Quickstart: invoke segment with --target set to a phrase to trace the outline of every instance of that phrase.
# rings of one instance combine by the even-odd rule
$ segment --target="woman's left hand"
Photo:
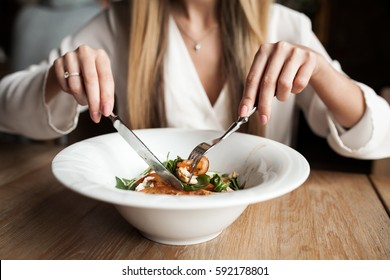
[[[262,124],[266,124],[271,115],[271,108],[272,100],[275,95],[279,101],[284,101],[289,97],[290,93],[298,94],[309,84],[311,77],[316,74],[320,55],[312,50],[305,47],[300,46],[281,41],[282,42],[265,44],[261,45],[255,56],[248,75],[245,86],[244,94],[239,107],[239,116],[247,116],[248,112],[253,106],[257,106],[258,113]],[[254,103],[257,99],[257,104]]]

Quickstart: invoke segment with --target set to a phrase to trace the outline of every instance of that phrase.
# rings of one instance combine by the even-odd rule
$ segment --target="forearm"
[[[18,134],[35,139],[50,139],[59,137],[70,132],[76,127],[78,114],[77,108],[77,104],[72,97],[66,94],[59,94],[52,98],[49,103],[45,103],[44,90],[46,88],[47,74],[47,69],[46,65],[41,65],[30,69],[15,73],[5,77],[0,81],[0,131],[14,134]]]
[[[361,119],[365,111],[365,103],[363,94],[359,86],[352,80],[344,74],[336,70],[321,56],[318,57],[318,68],[310,79],[310,83],[320,98],[324,103],[335,119],[339,124],[346,128],[351,128]]]

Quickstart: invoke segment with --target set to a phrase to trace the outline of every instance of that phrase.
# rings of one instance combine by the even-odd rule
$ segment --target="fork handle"
[[[228,129],[219,139],[219,140],[223,140],[228,137],[233,133],[238,130],[241,126],[241,125],[246,123],[251,115],[256,111],[256,107],[253,107],[252,109],[246,117],[238,117],[238,118]]]
[[[113,122],[114,122],[119,119],[118,116],[113,113],[112,113],[107,117]]]
[[[228,137],[233,133],[238,130],[243,123],[243,122],[239,119],[243,117],[240,117],[237,121],[232,124],[224,134],[220,137],[218,142],[222,140],[223,140]]]

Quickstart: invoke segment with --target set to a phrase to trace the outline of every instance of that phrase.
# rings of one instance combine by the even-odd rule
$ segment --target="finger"
[[[258,94],[258,91],[261,77],[265,69],[269,54],[270,50],[268,45],[262,45],[259,49],[255,56],[254,60],[252,64],[247,77],[243,95],[242,99],[239,106],[239,116],[243,117],[247,116],[249,112],[253,107]]]
[[[69,88],[68,92],[72,94],[78,103],[82,105],[87,105],[87,100],[84,89],[83,82],[81,78],[81,76],[71,76],[65,79],[67,84],[68,90]],[[79,63],[76,52],[68,52],[63,56],[64,66],[64,72],[66,71],[70,73],[80,73],[80,68]]]
[[[312,75],[315,68],[315,62],[311,59],[300,67],[294,79],[292,88],[292,92],[295,93],[299,93],[308,85]],[[313,54],[307,54],[310,56]]]
[[[60,57],[56,59],[53,64],[54,70],[55,75],[58,83],[60,86],[61,90],[62,90],[65,92],[69,92],[69,88],[68,88],[66,80],[64,77],[64,68],[63,59],[64,58]]]
[[[293,83],[298,71],[303,63],[301,53],[302,55],[302,51],[298,49],[294,49],[290,57],[286,60],[282,70],[279,76],[278,83],[277,81],[276,95],[275,95],[278,100],[283,101],[287,100],[292,91]]]
[[[110,61],[107,55],[104,51],[99,51],[97,56],[96,63],[97,74],[99,79],[100,97],[100,112],[105,116],[109,116],[112,112],[114,104],[114,82],[111,68]]]
[[[80,67],[83,74],[83,79],[85,92],[87,97],[90,115],[91,119],[96,123],[100,122],[101,115],[100,110],[100,93],[98,77],[95,58],[95,53],[92,49],[87,46],[83,45],[78,48],[79,58]]]
[[[289,49],[290,48],[288,44],[283,42],[275,44],[275,47],[274,51],[269,58],[267,65],[260,83],[259,93],[258,108],[258,113],[260,117],[263,124],[265,124],[269,119],[271,115],[272,100],[276,93],[277,82],[284,65],[285,60]]]

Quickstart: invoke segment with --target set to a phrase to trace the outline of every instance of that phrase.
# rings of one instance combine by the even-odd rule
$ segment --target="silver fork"
[[[246,123],[251,115],[256,111],[256,107],[255,107],[249,112],[248,116],[244,117],[239,117],[227,130],[221,137],[211,140],[212,141],[203,142],[199,144],[193,149],[188,158],[188,160],[192,160],[193,162],[191,166],[190,173],[190,181],[193,175],[195,168],[198,164],[201,158],[208,152],[216,145],[228,137],[233,133],[239,129],[242,124]]]

